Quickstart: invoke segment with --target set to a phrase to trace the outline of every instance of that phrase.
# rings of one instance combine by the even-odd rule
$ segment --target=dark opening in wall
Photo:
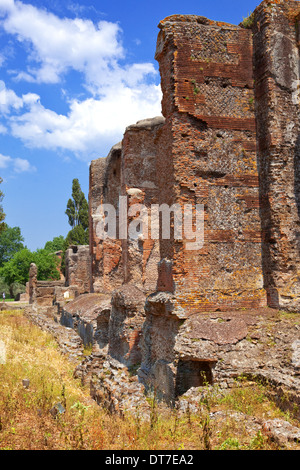
[[[105,348],[108,344],[109,340],[109,329],[110,309],[104,309],[101,313],[97,318],[97,329],[95,333],[95,339],[101,349]]]
[[[175,392],[177,397],[183,394],[193,387],[198,387],[213,383],[213,376],[212,369],[215,363],[206,361],[190,360],[179,360],[177,370],[176,383],[176,387]]]

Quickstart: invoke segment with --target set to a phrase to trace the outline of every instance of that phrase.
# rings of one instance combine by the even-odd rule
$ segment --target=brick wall
[[[185,204],[203,204],[205,212],[204,232],[205,242],[202,250],[190,251],[186,249],[186,240],[165,242],[162,248],[162,256],[173,260],[173,280],[176,302],[188,315],[197,311],[206,310],[258,307],[266,305],[266,296],[263,286],[261,251],[261,232],[259,210],[259,183],[256,159],[256,144],[252,58],[252,32],[237,26],[217,23],[200,17],[176,15],[161,21],[156,57],[159,62],[163,94],[163,110],[167,123],[164,145],[169,147],[167,163],[165,167],[166,174],[160,191],[161,202]],[[166,153],[163,149],[160,164],[162,168],[166,159]]]

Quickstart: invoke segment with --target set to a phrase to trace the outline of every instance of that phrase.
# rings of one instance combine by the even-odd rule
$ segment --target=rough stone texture
[[[148,293],[152,293],[157,288],[158,264],[160,260],[159,241],[150,238],[151,227],[150,208],[152,204],[159,204],[159,174],[157,166],[158,152],[158,147],[157,143],[161,137],[162,128],[165,121],[163,117],[157,117],[140,121],[126,128],[123,140],[122,151],[121,194],[127,197],[128,205],[128,238],[123,240],[122,247],[124,270],[124,280],[126,284],[133,284]],[[146,207],[148,213],[144,215],[135,211],[135,204],[141,204]],[[140,221],[140,231],[136,230],[132,237],[129,231],[133,223],[139,225]]]
[[[267,382],[273,389],[273,399],[300,418],[300,351],[299,314],[286,318],[279,310],[299,312],[299,139],[299,33],[300,5],[297,1],[266,0],[254,11],[252,29],[217,22],[198,16],[174,15],[160,22],[156,56],[160,68],[163,96],[162,117],[141,121],[127,128],[122,142],[113,147],[106,158],[93,161],[90,167],[90,227],[91,289],[104,299],[81,296],[63,307],[60,321],[77,330],[85,343],[93,342],[93,353],[76,371],[83,381],[90,381],[92,394],[97,401],[116,411],[120,404],[131,407],[142,399],[144,389],[156,391],[157,396],[173,404],[187,393],[199,397],[199,387],[217,382],[223,390],[233,385],[235,378],[242,374]],[[135,204],[143,204],[148,208],[153,204],[202,204],[204,208],[204,247],[189,251],[187,235],[182,241],[173,234],[167,239],[150,240],[142,234],[121,239],[119,231],[116,238],[100,239],[96,227],[104,221],[100,208],[109,203],[116,209],[118,227],[120,196],[126,196],[129,210],[133,210]],[[136,212],[126,220],[127,228],[133,223],[142,225],[143,221]],[[273,423],[267,425],[266,432],[277,434]],[[51,299],[52,291],[48,285],[47,297]],[[138,378],[133,374],[140,363]]]
[[[231,387],[237,377],[243,374],[265,381],[274,387],[277,402],[282,406],[286,400],[286,409],[292,410],[298,403],[298,418],[300,399],[299,392],[300,386],[299,363],[299,315],[290,316],[281,315],[274,309],[249,310],[228,312],[200,313],[184,320],[174,308],[172,294],[160,293],[147,298],[146,306],[146,320],[144,324],[142,341],[143,351],[143,362],[138,372],[140,379],[149,389],[155,388],[160,397],[171,403],[179,396],[191,389],[202,385],[206,382],[213,384],[217,383],[223,388]]]
[[[263,259],[265,283],[269,299],[269,305],[287,310],[300,311],[299,298],[300,289],[299,276],[300,253],[299,248],[299,196],[300,192],[299,167],[299,28],[300,3],[296,1],[285,1],[269,2],[265,1],[256,9],[253,28],[256,111],[258,135],[258,157],[260,172],[260,182],[261,200],[260,209],[263,234]]]
[[[97,331],[99,328],[100,319],[109,311],[108,320],[110,313],[111,306],[110,303],[110,295],[98,294],[86,294],[78,297],[74,300],[66,304],[63,304],[60,309],[60,323],[69,328],[75,329],[81,338],[85,346],[91,346],[95,341],[100,342],[105,335],[104,331],[97,335]],[[103,330],[105,325],[102,323],[101,325]],[[101,343],[102,348],[106,345]]]
[[[65,271],[66,275],[65,284],[67,286],[77,286],[77,290],[78,294],[82,294],[89,293],[91,288],[91,261],[89,249],[89,245],[82,245],[80,246],[72,246],[67,249],[65,255]]]
[[[90,168],[90,190],[89,194],[90,210],[90,242],[92,253],[92,268],[93,288],[94,292],[111,292],[124,284],[132,284],[149,293],[156,289],[157,277],[157,267],[160,257],[158,240],[151,240],[149,236],[143,236],[142,229],[143,215],[136,211],[136,204],[142,204],[148,208],[153,204],[158,202],[158,192],[157,145],[164,122],[163,116],[150,119],[146,119],[128,127],[125,131],[123,141],[112,148],[106,159],[101,158],[92,162]],[[108,237],[103,240],[100,239],[97,230],[101,224],[101,208],[105,204],[111,204],[116,209],[117,223],[116,238]],[[119,196],[125,197],[129,216],[126,220],[128,237],[121,237],[119,229]],[[135,223],[137,228],[131,237],[129,230]],[[141,226],[139,231],[137,225]]]
[[[64,281],[37,281],[35,291],[35,299],[33,303],[36,309],[37,308],[50,307],[54,305],[55,301],[55,292],[57,287],[60,288],[64,285]]]
[[[37,267],[33,262],[30,266],[29,275],[29,282],[28,289],[29,299],[29,303],[32,304],[35,302],[36,294],[37,276],[38,270],[37,272]]]
[[[259,185],[256,161],[256,144],[252,63],[252,39],[251,32],[240,27],[211,21],[201,17],[174,15],[161,22],[156,55],[160,67],[163,95],[162,109],[166,120],[166,137],[160,158],[162,168],[167,154],[169,160],[160,189],[161,202],[169,204],[204,204],[205,224],[204,228],[205,244],[200,250],[188,251],[186,239],[182,241],[171,240],[161,244],[161,257],[173,261],[172,278],[175,302],[185,310],[186,316],[201,311],[238,308],[254,308],[266,305],[266,297],[264,289],[261,256],[261,230],[259,212]]]
[[[124,364],[128,367],[139,366],[142,360],[142,355],[140,347],[140,341],[145,314],[144,311],[144,306],[146,298],[143,292],[136,287],[129,285],[124,285],[121,289],[114,291],[111,302],[112,307],[109,325],[108,340],[108,352],[109,356]]]
[[[124,278],[122,262],[122,258],[121,241],[117,239],[108,239],[102,240],[97,233],[98,224],[101,223],[101,213],[100,209],[103,204],[110,204],[117,210],[120,191],[121,167],[121,159],[122,145],[119,143],[113,147],[107,157],[98,159],[91,162],[89,179],[89,199],[90,221],[89,234],[90,232],[90,244],[92,279],[92,283],[91,292],[111,292],[116,288],[122,285]]]

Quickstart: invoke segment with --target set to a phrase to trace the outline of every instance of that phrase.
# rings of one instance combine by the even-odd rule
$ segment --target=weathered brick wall
[[[92,162],[90,174],[91,244],[93,284],[95,291],[113,290],[125,283],[132,283],[147,291],[172,291],[175,304],[186,316],[201,311],[225,310],[269,306],[298,310],[299,283],[298,279],[299,249],[299,115],[299,1],[267,0],[254,11],[252,28],[231,25],[196,16],[174,15],[161,21],[156,54],[160,69],[163,95],[162,110],[165,122],[134,125],[126,129],[122,144],[113,149],[107,158]],[[204,231],[204,247],[191,251],[186,248],[188,240],[164,239],[155,242],[151,239],[100,241],[95,234],[94,219],[95,211],[101,202],[117,203],[119,195],[128,196],[129,207],[140,202],[148,207],[152,204],[202,204],[205,212]]]
[[[102,204],[112,204],[117,210],[121,184],[121,156],[122,148],[121,144],[117,144],[111,150],[107,157],[98,159],[91,162],[90,169],[89,196],[90,220],[90,225],[89,229],[90,235],[90,244],[92,280],[91,292],[109,292],[122,285],[124,279],[122,259],[121,241],[109,239],[101,240],[97,234],[97,229],[99,210]]]
[[[127,239],[121,239],[119,231],[119,196],[126,197],[128,214],[133,209],[133,214],[126,217],[127,231],[134,220],[142,220],[140,213],[135,211],[133,206],[138,203],[150,209],[150,205],[158,202],[158,194],[157,147],[164,121],[163,117],[159,117],[142,121],[128,127],[125,131],[122,143],[114,146],[106,159],[101,158],[92,162],[90,168],[90,190],[89,194],[90,206],[90,245],[92,260],[92,273],[93,291],[98,292],[110,292],[120,287],[124,284],[133,284],[148,293],[152,292],[156,289],[158,264],[160,259],[159,242],[141,234],[137,237],[130,237],[129,230]],[[102,204],[110,204],[115,208],[117,217],[116,222],[116,239],[110,238],[101,241],[97,235],[97,225],[99,221],[97,215]]]
[[[122,151],[122,164],[121,191],[122,195],[127,197],[129,215],[127,219],[128,231],[128,238],[122,242],[125,276],[124,281],[135,285],[149,294],[156,290],[158,273],[158,264],[160,260],[159,240],[151,239],[151,205],[159,203],[159,182],[160,174],[157,168],[157,156],[158,152],[157,145],[160,139],[164,123],[163,116],[138,122],[127,128],[124,135]],[[138,230],[130,236],[130,226],[135,220],[141,234],[137,237]],[[144,216],[140,212],[136,212],[135,204],[144,206],[147,211]],[[148,229],[143,234],[143,225],[137,222],[145,220]]]
[[[65,255],[65,271],[66,275],[65,284],[67,286],[76,286],[78,294],[82,294],[90,292],[91,284],[91,259],[89,249],[89,245],[82,245],[78,246],[72,246],[67,249]]]
[[[259,209],[259,185],[256,158],[256,143],[252,59],[252,32],[240,27],[211,21],[201,17],[176,15],[161,21],[156,54],[160,67],[163,96],[163,112],[166,119],[165,136],[159,165],[166,168],[160,189],[161,203],[203,204],[205,209],[205,243],[200,251],[187,251],[186,240],[162,242],[161,257],[173,260],[173,283],[176,302],[188,315],[203,310],[259,307],[266,304],[266,296],[263,287],[261,252],[261,231]]]
[[[276,308],[299,311],[300,306],[299,301],[300,288],[299,275],[300,257],[299,232],[300,184],[299,173],[300,169],[299,128],[299,25],[300,4],[296,1],[265,1],[256,9],[253,23],[255,87],[258,148],[258,158],[260,171],[261,219],[263,234],[263,264],[269,305]]]

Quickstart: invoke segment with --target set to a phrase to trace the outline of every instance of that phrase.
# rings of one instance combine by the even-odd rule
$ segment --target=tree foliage
[[[82,190],[78,179],[73,179],[72,186],[72,198],[69,199],[67,203],[66,215],[68,216],[68,221],[70,225],[73,229],[77,226],[81,225],[85,231],[88,227],[89,223],[89,210],[88,203]]]
[[[4,222],[5,216],[2,205],[1,205],[4,195],[0,189],[0,234],[3,229],[4,231]],[[1,177],[0,176],[0,185],[3,181]]]
[[[52,255],[46,250],[42,249],[32,252],[26,248],[24,248],[15,254],[11,260],[6,263],[0,270],[0,275],[5,281],[9,285],[16,283],[24,285],[29,281],[29,269],[31,263],[36,263],[38,270],[38,280],[57,280],[61,278],[57,268],[59,260],[56,255]]]
[[[59,251],[63,251],[65,248],[65,238],[61,235],[57,237],[54,237],[52,241],[49,241],[45,243],[44,249],[51,253],[54,253]]]
[[[4,223],[4,229],[0,233],[0,268],[13,257],[16,253],[24,248],[23,244],[24,240],[23,236],[21,234],[21,229],[18,227],[10,227]]]
[[[88,245],[89,243],[89,231],[84,229],[82,225],[77,225],[79,226],[74,227],[68,234],[66,238],[65,246],[66,250],[69,246],[74,245]]]

